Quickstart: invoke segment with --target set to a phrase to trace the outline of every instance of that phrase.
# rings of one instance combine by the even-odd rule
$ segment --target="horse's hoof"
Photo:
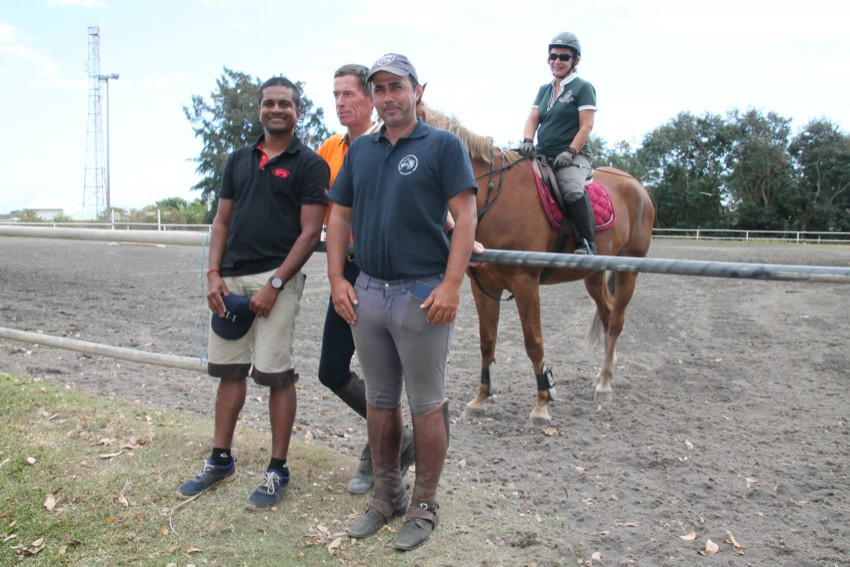
[[[594,394],[594,401],[602,403],[608,403],[613,401],[613,391],[601,391],[597,389]]]
[[[479,415],[485,412],[486,408],[486,399],[477,398],[469,402],[466,406],[466,412],[470,415]]]
[[[547,410],[542,411],[533,410],[529,416],[529,420],[533,425],[538,426],[545,426],[551,424],[551,418]]]

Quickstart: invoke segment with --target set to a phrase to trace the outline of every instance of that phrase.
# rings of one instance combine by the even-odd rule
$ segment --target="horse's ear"
[[[428,83],[424,83],[418,86],[422,87],[421,88],[421,92],[419,97],[416,103],[417,108],[424,104],[423,99],[424,95],[424,91]]]

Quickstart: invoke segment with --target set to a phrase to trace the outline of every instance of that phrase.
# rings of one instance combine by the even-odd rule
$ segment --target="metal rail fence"
[[[834,283],[850,283],[850,268],[822,266],[805,266],[694,261],[647,258],[636,258],[529,252],[502,250],[487,250],[482,254],[473,256],[473,261],[544,267],[653,273],[696,276],[744,278],[767,280],[799,280]],[[43,226],[23,226],[16,223],[0,225],[0,236],[87,240],[175,245],[204,245],[207,232],[143,230],[124,230],[85,228],[66,228]],[[202,360],[150,352],[22,331],[0,327],[0,338],[49,346],[131,361],[202,372],[207,368]],[[318,249],[324,250],[324,242]]]

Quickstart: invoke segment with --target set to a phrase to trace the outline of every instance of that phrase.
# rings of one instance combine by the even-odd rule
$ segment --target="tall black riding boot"
[[[577,234],[576,247],[574,253],[579,254],[587,254],[592,255],[596,254],[595,235],[595,221],[591,203],[588,194],[583,190],[579,196],[571,195],[568,196],[574,200],[566,202],[566,207],[571,221]]]

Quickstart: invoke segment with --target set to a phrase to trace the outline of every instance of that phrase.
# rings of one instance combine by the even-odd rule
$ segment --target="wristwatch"
[[[284,286],[284,282],[281,278],[276,276],[272,276],[268,280],[272,287],[273,288],[279,291],[283,290]]]

